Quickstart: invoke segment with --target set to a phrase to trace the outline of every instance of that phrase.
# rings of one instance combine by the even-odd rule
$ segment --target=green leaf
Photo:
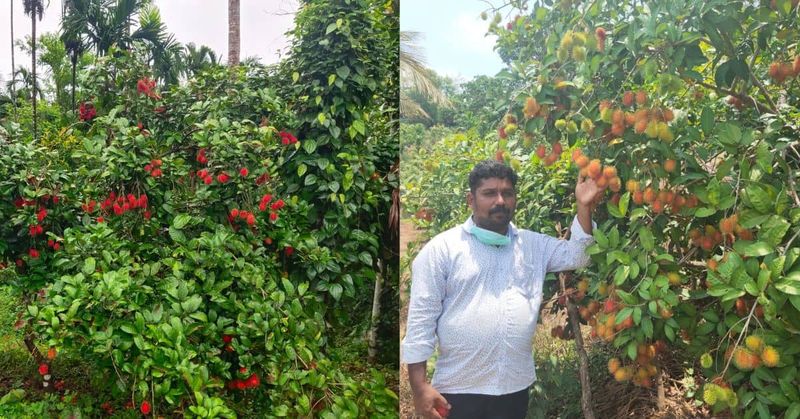
[[[95,272],[96,266],[96,262],[95,258],[90,256],[84,262],[84,264],[82,270],[83,273],[88,276]]]
[[[363,263],[368,266],[372,266],[372,257],[369,252],[363,251],[358,256],[359,260]]]
[[[629,206],[630,198],[630,192],[627,192],[621,196],[619,203],[619,211],[623,217],[624,216],[625,216],[627,212]]]
[[[301,177],[306,173],[307,169],[307,165],[303,163],[302,163],[298,166],[297,170],[297,174],[300,178]]]
[[[593,231],[593,236],[596,242],[600,247],[602,249],[604,249],[608,247],[608,239],[601,229],[597,228],[596,227]]]
[[[329,292],[333,298],[337,301],[340,299],[343,289],[343,287],[339,284],[331,284],[329,288]]]
[[[641,325],[642,329],[642,330],[647,338],[652,338],[653,336],[653,324],[651,319],[650,316],[645,316],[647,317],[643,317]]]
[[[170,236],[172,240],[178,243],[183,243],[187,240],[186,239],[185,235],[179,230],[174,228],[174,226],[171,226],[168,231]]]
[[[756,152],[756,161],[757,165],[761,168],[761,170],[771,175],[772,171],[773,153],[771,152],[767,142],[763,141],[757,146]]]
[[[734,248],[744,256],[752,257],[753,256],[763,256],[773,252],[775,250],[773,246],[761,241],[757,241],[759,242],[751,243],[746,245],[741,249],[734,245]]]
[[[303,149],[309,154],[313,154],[317,147],[317,144],[315,140],[311,139],[306,139],[302,141],[303,147]]]
[[[296,71],[292,73],[292,78],[293,82],[297,82],[299,80],[300,76],[300,74]]]
[[[698,208],[694,215],[697,217],[701,217],[701,218],[710,216],[716,213],[717,211],[715,208],[703,207],[699,208]]]
[[[286,292],[287,297],[288,296],[293,296],[295,289],[293,285],[288,279],[284,278],[282,278],[282,284]]]
[[[631,360],[635,360],[637,356],[638,352],[637,349],[637,345],[636,341],[632,341],[627,345],[626,352],[626,353]]]
[[[706,106],[702,109],[701,120],[701,126],[703,131],[706,135],[710,135],[714,129],[715,115],[713,111],[710,107]]]
[[[620,324],[633,314],[633,309],[630,307],[625,307],[619,311],[615,317],[615,324]]]
[[[343,80],[347,79],[350,73],[350,69],[348,66],[344,65],[339,67],[336,70],[337,75]]]
[[[718,126],[718,137],[720,141],[724,144],[729,145],[737,145],[740,141],[742,137],[742,133],[740,127],[734,124],[728,123],[723,123]]]
[[[330,23],[326,28],[325,36],[329,34],[338,28],[338,26],[336,22],[332,22],[334,23]]]
[[[365,125],[363,121],[359,119],[357,119],[353,121],[352,125],[355,130],[362,135],[365,135],[366,129]]]
[[[642,245],[645,250],[650,251],[654,249],[654,239],[653,235],[647,227],[641,227],[639,230],[639,235],[640,241]]]
[[[786,294],[793,295],[800,295],[800,271],[793,271],[784,277],[774,284],[776,289]]]
[[[191,220],[191,216],[187,214],[179,214],[174,218],[172,227],[173,227],[178,230],[179,230],[186,226]]]
[[[753,184],[748,186],[745,190],[747,197],[754,209],[764,214],[771,213],[774,201],[771,197],[768,191],[757,185]]]
[[[784,419],[797,419],[800,415],[800,402],[794,402],[789,406],[784,415]]]
[[[761,240],[774,247],[778,246],[790,227],[790,223],[785,219],[777,215],[772,215],[761,227],[758,237]]]

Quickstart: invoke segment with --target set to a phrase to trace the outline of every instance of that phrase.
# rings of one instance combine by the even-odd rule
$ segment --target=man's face
[[[470,191],[467,195],[467,202],[473,212],[473,221],[478,227],[496,232],[500,234],[506,234],[510,222],[514,215],[516,204],[516,192],[510,180],[497,178],[483,179],[476,188],[474,193]]]

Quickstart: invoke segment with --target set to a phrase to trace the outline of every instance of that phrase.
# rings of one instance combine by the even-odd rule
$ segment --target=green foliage
[[[563,0],[550,7],[537,2],[519,4],[519,16],[507,23],[493,22],[489,31],[499,36],[497,50],[510,67],[503,75],[520,88],[508,96],[504,113],[513,116],[519,129],[499,141],[492,134],[482,143],[472,141],[467,150],[446,139],[442,148],[412,156],[412,182],[404,182],[411,211],[427,205],[435,212],[432,231],[440,231],[452,217],[461,218],[463,187],[454,180],[465,179],[465,159],[492,158],[496,150],[521,173],[522,195],[532,187],[562,182],[562,186],[546,188],[539,195],[519,196],[520,205],[530,201],[557,214],[572,214],[570,194],[579,168],[567,159],[572,148],[580,145],[583,155],[615,168],[623,186],[629,179],[641,185],[600,203],[594,215],[596,243],[587,250],[594,262],[584,273],[591,279],[587,302],[613,299],[619,307],[592,317],[597,325],[610,326],[609,334],[598,326],[594,329],[625,359],[624,364],[643,369],[651,364],[640,348],[661,341],[682,357],[697,360],[708,351],[715,361],[696,378],[702,381],[716,378],[730,384],[738,396],[718,407],[746,417],[769,417],[800,406],[796,388],[800,294],[796,240],[800,227],[796,117],[799,111],[796,59],[797,8],[788,1],[764,2],[575,2]],[[764,366],[761,353],[756,354],[760,367],[738,367],[724,353],[756,333],[781,356],[775,367]],[[534,148],[559,142],[566,151],[552,169],[540,167]],[[525,209],[515,218],[523,226],[547,232],[560,217],[542,217]],[[531,112],[533,100],[549,112]],[[634,319],[631,328],[618,327],[627,318]],[[666,170],[667,159],[677,162],[675,170]],[[652,199],[641,199],[644,189],[652,190]],[[589,127],[569,130],[569,123]],[[500,128],[510,127],[509,121],[499,121]],[[649,384],[637,377],[639,386]],[[553,175],[536,177],[542,171]]]

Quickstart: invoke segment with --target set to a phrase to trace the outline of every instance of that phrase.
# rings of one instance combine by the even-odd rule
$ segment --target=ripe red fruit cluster
[[[580,149],[576,149],[572,156],[573,160],[580,169],[579,176],[584,177],[590,177],[595,180],[597,186],[604,189],[608,188],[615,193],[619,192],[621,188],[621,180],[617,174],[617,169],[613,166],[603,166],[599,159],[590,160],[588,156],[583,155]]]
[[[255,223],[256,219],[254,214],[250,212],[245,210],[240,210],[235,208],[230,211],[228,216],[228,220],[232,225],[237,218],[238,218],[246,221],[247,225],[252,227]]]
[[[49,372],[49,368],[48,364],[44,363],[42,363],[41,365],[40,363],[38,370],[39,374],[43,376],[48,374]]]
[[[603,52],[605,47],[606,33],[605,29],[602,27],[598,27],[595,31],[596,38],[597,42],[597,48],[599,52]]]
[[[775,62],[771,63],[768,72],[770,77],[775,80],[776,84],[781,84],[788,78],[800,76],[800,56],[795,58],[794,63],[790,62]]]
[[[252,373],[248,378],[244,380],[238,379],[232,379],[228,384],[228,388],[236,390],[243,390],[251,388],[257,388],[260,384],[260,379],[256,373]]]
[[[196,174],[199,178],[203,180],[204,184],[209,185],[213,184],[213,176],[210,175],[207,169],[201,169],[196,172]]]
[[[263,195],[259,204],[259,210],[263,212],[264,210],[265,212],[267,208],[267,204],[271,201],[272,197],[270,194],[267,194]]]
[[[36,204],[36,200],[31,200],[25,199],[21,197],[19,197],[13,201],[16,208],[20,208],[24,206],[32,206]]]
[[[79,109],[79,119],[82,121],[88,121],[96,117],[97,112],[92,102],[85,102],[80,104]]]
[[[140,412],[141,410],[142,414],[147,415],[151,412],[151,407],[148,401],[143,401],[140,406]]]
[[[37,224],[31,224],[29,227],[29,234],[32,238],[38,235],[43,234],[43,230],[44,231],[42,226]]]
[[[269,173],[265,173],[261,175],[256,179],[256,185],[260,186],[270,180],[270,176]]]
[[[287,257],[292,255],[294,252],[294,248],[291,246],[286,246],[284,250],[285,254]]]
[[[552,144],[552,148],[550,153],[548,154],[545,146],[541,145],[537,148],[536,153],[539,158],[542,159],[545,166],[550,166],[556,162],[562,153],[563,149],[559,141],[557,141]]]
[[[226,183],[230,180],[230,176],[226,173],[225,172],[221,172],[221,173],[217,175],[217,181],[224,184],[225,183]]]
[[[281,131],[279,134],[281,138],[281,143],[284,145],[288,145],[292,144],[297,143],[298,140],[292,134],[285,131]]]
[[[230,335],[224,335],[223,334],[222,339],[225,344],[228,344],[232,342],[232,338],[234,338]]]
[[[93,213],[96,207],[96,202],[95,200],[91,200],[87,203],[82,205],[82,209],[87,213]]]
[[[160,168],[162,164],[162,159],[152,159],[151,162],[144,167],[145,171],[149,173],[152,176],[157,178],[161,176],[162,172]]]
[[[57,242],[51,239],[47,242],[48,247],[49,247],[55,251],[61,250],[60,249],[60,243]]]
[[[34,248],[30,248],[29,251],[29,256],[34,259],[36,259],[40,257],[40,254],[38,250]]]
[[[240,169],[239,173],[241,177],[247,177],[249,173],[249,170],[245,167]]]
[[[198,152],[196,158],[197,162],[201,163],[202,164],[207,164],[208,160],[206,154],[206,150],[205,148],[201,148]]]
[[[137,92],[140,94],[144,94],[151,98],[155,99],[159,99],[161,98],[159,94],[153,91],[155,87],[155,80],[152,80],[146,77],[138,80],[137,83]]]
[[[40,223],[45,219],[47,215],[47,211],[44,207],[40,207],[39,211],[37,213],[37,219]]]
[[[131,210],[138,209],[145,209],[143,216],[147,219],[150,219],[150,212],[146,210],[148,203],[148,198],[146,194],[143,194],[138,197],[131,194],[117,196],[115,192],[112,191],[109,196],[101,205],[101,210],[106,213],[113,209],[114,215],[120,216]],[[98,222],[102,222],[101,217],[98,218]]]

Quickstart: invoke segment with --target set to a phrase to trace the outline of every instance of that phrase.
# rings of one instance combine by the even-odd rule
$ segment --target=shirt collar
[[[471,234],[471,229],[474,224],[471,214],[466,221],[462,225],[462,227],[467,233]],[[511,238],[517,237],[518,233],[516,226],[511,221],[509,224],[509,234]]]

